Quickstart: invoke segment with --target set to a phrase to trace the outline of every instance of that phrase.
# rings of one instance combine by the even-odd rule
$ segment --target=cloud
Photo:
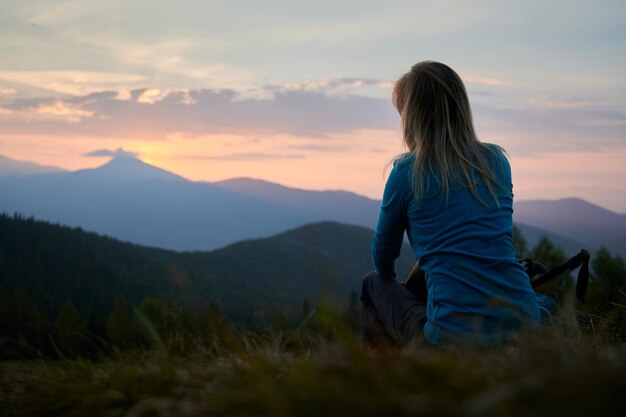
[[[241,161],[254,161],[274,159],[303,159],[307,156],[303,154],[291,153],[287,154],[254,152],[247,152],[245,153],[235,153],[219,155],[186,155],[174,157],[174,159],[183,159],[206,160],[218,160]]]
[[[513,84],[511,81],[497,78],[477,76],[461,72],[459,75],[466,84],[475,85],[480,85],[494,87],[508,87]]]
[[[340,97],[317,91],[277,91],[269,98],[262,99],[244,98],[234,90],[219,90],[199,89],[149,93],[149,89],[139,89],[130,91],[129,99],[120,99],[118,92],[113,91],[97,93],[65,99],[17,99],[2,106],[16,113],[28,113],[44,103],[55,101],[67,104],[94,115],[72,124],[49,120],[33,123],[21,120],[6,120],[0,123],[3,132],[102,137],[132,137],[137,139],[154,140],[164,139],[173,132],[182,132],[189,136],[221,133],[272,134],[281,133],[299,136],[323,137],[330,133],[345,132],[366,128],[371,129],[394,129],[400,120],[388,100],[352,95]]]
[[[199,89],[169,90],[142,88],[125,91],[106,91],[68,98],[14,99],[0,105],[0,136],[23,135],[27,134],[70,137],[127,138],[138,140],[167,140],[174,135],[186,140],[204,136],[231,134],[249,137],[266,137],[276,135],[289,135],[302,141],[284,149],[330,151],[338,145],[334,139],[335,135],[356,135],[362,130],[399,131],[399,117],[387,98],[367,97],[353,94],[333,95],[324,90],[301,86],[293,89],[270,89],[265,98],[253,98],[229,89]],[[518,154],[560,151],[589,150],[626,145],[626,113],[618,106],[599,99],[557,98],[529,100],[515,107],[500,105],[490,98],[472,103],[472,108],[479,138],[503,144]],[[378,80],[338,79],[325,85],[378,84]],[[358,135],[350,139],[358,142]]]
[[[113,88],[119,88],[124,85],[133,85],[145,79],[145,77],[137,74],[132,74],[109,72],[77,71],[0,71],[0,80],[13,83],[37,87],[63,94],[78,95],[82,95]]]
[[[274,93],[278,92],[293,91],[331,92],[335,90],[352,90],[372,86],[383,89],[389,89],[393,84],[393,82],[369,78],[357,78],[343,77],[321,80],[308,80],[295,82],[281,83],[273,83],[267,84],[262,87],[263,90]]]
[[[291,149],[319,152],[347,152],[351,149],[344,144],[338,144],[334,142],[316,143],[306,142],[298,144],[286,145]]]
[[[606,148],[626,146],[626,112],[619,109],[604,106],[568,107],[549,107],[532,105],[517,108],[505,107],[495,107],[481,103],[474,103],[473,108],[478,133],[481,138],[493,139],[496,143],[501,142],[511,151],[518,155],[527,155],[536,153],[551,152],[594,151]]]
[[[138,153],[130,151],[127,151],[120,147],[114,150],[106,149],[100,149],[89,152],[85,154],[85,156],[92,157],[101,157],[124,158],[138,158]]]
[[[14,116],[18,119],[30,123],[46,121],[59,121],[72,124],[81,122],[83,119],[92,117],[95,112],[84,108],[80,105],[68,100],[50,98],[52,99],[33,99],[29,100],[21,99],[5,104],[3,109],[5,114]]]
[[[536,98],[529,101],[534,106],[552,109],[581,109],[588,108],[586,109],[603,108],[610,108],[611,104],[608,100],[601,99],[590,97],[546,97],[542,98]]]

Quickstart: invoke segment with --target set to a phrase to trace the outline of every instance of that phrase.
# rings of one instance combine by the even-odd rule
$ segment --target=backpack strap
[[[584,303],[589,279],[589,265],[590,256],[589,252],[582,248],[579,253],[565,262],[554,267],[531,282],[532,287],[536,288],[544,284],[553,278],[560,275],[569,269],[571,271],[579,267],[580,267],[578,274],[576,286],[576,296],[580,302]]]

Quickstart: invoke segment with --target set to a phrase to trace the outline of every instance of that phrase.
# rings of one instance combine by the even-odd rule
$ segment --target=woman
[[[512,237],[512,206],[513,198],[510,165],[501,146],[479,142],[474,130],[469,100],[462,80],[451,68],[439,62],[426,61],[416,64],[396,82],[391,100],[401,116],[403,138],[408,151],[395,159],[385,187],[379,217],[372,244],[372,257],[375,269],[364,278],[361,298],[363,305],[359,332],[365,340],[374,340],[378,331],[400,345],[423,338],[435,346],[463,342],[480,345],[492,345],[507,339],[511,334],[523,328],[540,322],[540,309],[524,267],[516,258]],[[405,231],[418,261],[407,283],[403,285],[396,281],[394,262],[399,255]],[[420,273],[425,281],[424,295],[407,287],[419,287]]]

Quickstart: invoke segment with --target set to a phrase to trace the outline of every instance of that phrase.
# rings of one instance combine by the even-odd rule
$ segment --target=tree
[[[554,245],[547,236],[543,235],[530,252],[529,257],[536,262],[540,262],[546,266],[548,270],[555,266],[565,262],[567,258],[561,247]],[[565,273],[560,276],[552,279],[552,280],[538,288],[537,291],[547,295],[554,299],[559,301],[563,300],[566,293],[573,289],[573,281],[570,273]]]
[[[57,347],[65,356],[73,356],[80,352],[84,342],[84,330],[80,322],[80,318],[77,310],[71,302],[67,301],[61,308],[57,319],[55,322],[54,340]]]
[[[591,266],[593,273],[589,289],[588,304],[593,306],[601,310],[610,310],[614,308],[619,300],[623,300],[626,292],[626,267],[622,258],[618,256],[612,256],[610,252],[605,247],[601,247],[595,254],[591,261]]]
[[[10,293],[2,291],[0,294],[0,336],[6,336],[25,340],[32,345],[40,348],[46,344],[47,336],[49,325],[46,315],[39,310],[35,304],[27,294],[20,288],[14,288]]]
[[[103,317],[98,313],[92,309],[88,318],[86,326],[87,335],[89,340],[89,346],[87,354],[94,358],[99,353],[107,351],[108,343],[108,337],[106,323]]]
[[[110,339],[113,344],[121,348],[130,346],[135,343],[136,335],[136,329],[130,317],[125,299],[119,295],[116,299],[115,306],[107,321],[107,331]]]
[[[143,299],[143,300],[139,308],[141,312],[157,329],[161,329],[164,323],[165,309],[163,304],[160,300],[153,298],[147,297]]]
[[[518,258],[522,258],[526,257],[528,252],[527,243],[521,231],[517,225],[513,224],[512,233],[513,241],[516,255]]]

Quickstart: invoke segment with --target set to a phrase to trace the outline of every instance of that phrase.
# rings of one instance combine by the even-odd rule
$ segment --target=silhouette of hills
[[[568,238],[572,240],[584,243],[588,246],[595,248],[604,245],[626,256],[626,252],[612,242],[617,242],[626,238],[626,215],[613,212],[578,198],[569,198],[556,200],[533,200],[516,202],[514,208],[514,216],[515,220]]]
[[[112,182],[131,182],[149,180],[161,180],[188,181],[183,177],[178,175],[146,163],[136,158],[128,156],[116,157],[101,166],[96,168],[79,170],[71,173],[71,177],[78,177],[85,181]]]
[[[247,238],[268,236],[306,223],[306,218],[283,207],[238,193],[234,193],[207,183],[189,181],[183,178],[132,158],[120,158],[94,169],[17,178],[8,177],[0,178],[0,211],[11,213],[15,212],[71,226],[79,226],[91,231],[143,245],[179,250],[205,250],[217,248]]]
[[[116,159],[98,168],[64,173],[17,178],[0,178],[0,211],[22,214],[85,229],[139,244],[177,250],[210,250],[245,239],[269,236],[307,223],[328,220],[373,226],[378,210],[377,201],[345,192],[312,192],[273,185],[280,193],[243,192],[239,189],[203,182],[193,182],[130,157]]]
[[[92,231],[139,244],[175,250],[211,250],[245,239],[265,237],[309,223],[332,221],[363,226],[373,230],[376,224],[380,202],[354,193],[336,190],[316,191],[292,188],[258,179],[238,178],[215,182],[194,182],[129,156],[115,158],[100,167],[72,172],[59,172],[17,177],[0,175],[0,211],[11,213],[15,212]],[[514,222],[529,228],[524,233],[531,247],[543,233],[566,248],[583,247],[594,251],[602,244],[625,257],[626,215],[615,213],[577,198],[556,200],[515,201]]]
[[[16,160],[0,155],[0,177],[7,176],[25,176],[59,172],[63,172],[64,170],[60,168],[51,166],[37,164],[32,162]]]
[[[330,222],[305,225],[268,238],[247,240],[210,252],[177,252],[139,246],[73,228],[25,218],[0,215],[0,287],[9,290],[15,287],[22,287],[38,305],[54,315],[62,304],[70,300],[85,318],[92,310],[107,315],[117,296],[121,295],[132,305],[149,296],[163,298],[198,306],[215,301],[232,317],[245,321],[254,312],[274,310],[278,308],[297,313],[306,299],[312,304],[320,303],[337,306],[347,305],[352,293],[360,291],[361,277],[371,269],[370,248],[372,231],[366,228]],[[399,276],[406,276],[415,260],[409,248],[405,247],[397,265]]]
[[[303,216],[313,221],[328,220],[360,225],[371,228],[375,227],[380,205],[380,201],[372,199],[350,192],[339,190],[328,190],[322,191],[297,189],[261,180],[248,178],[237,178],[211,183],[219,188],[258,199],[262,201],[269,202],[299,213]]]

